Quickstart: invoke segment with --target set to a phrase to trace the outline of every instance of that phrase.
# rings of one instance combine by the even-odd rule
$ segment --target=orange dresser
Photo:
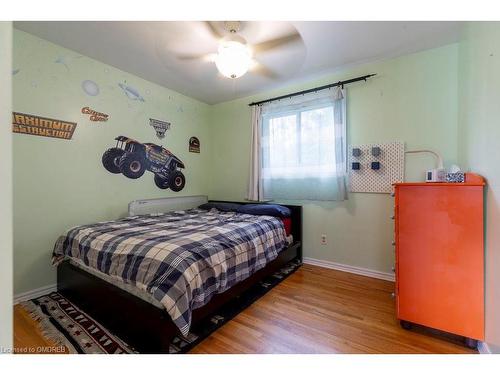
[[[404,328],[409,328],[414,323],[464,336],[469,346],[475,346],[475,340],[484,340],[484,286],[483,201],[484,178],[474,174],[466,174],[465,183],[395,183],[395,202],[396,290],[397,316]]]

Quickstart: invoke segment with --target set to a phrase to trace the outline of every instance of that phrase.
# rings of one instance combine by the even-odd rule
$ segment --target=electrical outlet
[[[322,245],[326,245],[327,243],[327,238],[326,234],[322,234],[321,237],[321,243]]]

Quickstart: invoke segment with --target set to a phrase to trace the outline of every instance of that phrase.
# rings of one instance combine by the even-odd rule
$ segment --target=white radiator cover
[[[174,197],[136,200],[129,203],[128,212],[130,216],[149,214],[163,213],[194,208],[208,201],[208,197],[203,195],[195,195],[197,196]]]

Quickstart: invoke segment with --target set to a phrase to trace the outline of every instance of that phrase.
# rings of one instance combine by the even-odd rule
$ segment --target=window
[[[293,113],[280,114],[264,117],[263,128],[263,178],[300,178],[333,176],[336,170],[335,159],[335,134],[334,129],[333,106],[323,106],[323,107],[300,110]]]
[[[319,200],[340,200],[345,199],[345,98],[339,88],[340,98],[330,92],[312,95],[302,98],[291,100],[287,103],[278,103],[262,109],[261,120],[261,175],[264,199]]]

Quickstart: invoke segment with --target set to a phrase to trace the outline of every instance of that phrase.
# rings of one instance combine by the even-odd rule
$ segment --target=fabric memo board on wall
[[[350,192],[378,193],[391,193],[393,189],[392,184],[404,181],[405,151],[405,146],[404,142],[391,142],[389,143],[379,143],[359,145],[350,145],[348,151],[349,189]],[[378,148],[379,155],[375,156],[371,154],[373,148]],[[377,163],[379,169],[372,169],[372,162]],[[358,149],[359,156],[352,155],[354,149]],[[352,163],[360,163],[356,165]],[[373,167],[377,167],[376,163]],[[358,167],[360,169],[352,169]]]

